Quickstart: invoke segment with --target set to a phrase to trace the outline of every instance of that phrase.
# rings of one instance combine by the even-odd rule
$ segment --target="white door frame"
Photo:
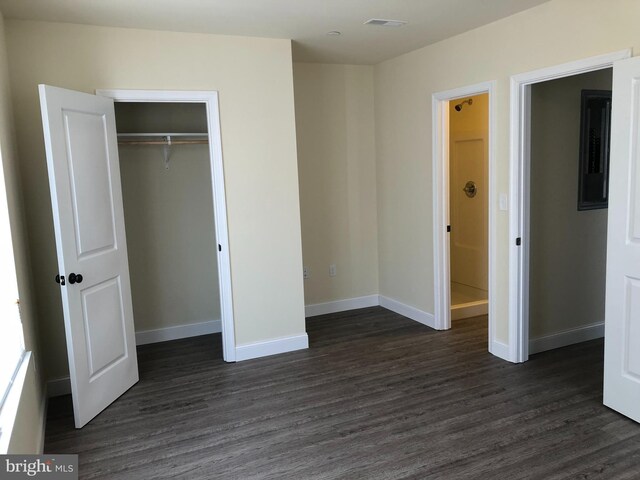
[[[214,221],[217,241],[221,248],[218,252],[218,275],[219,279],[223,356],[225,362],[235,362],[236,358],[234,322],[228,228],[220,124],[218,92],[214,91],[173,91],[151,90],[114,90],[98,89],[95,94],[111,98],[117,102],[181,103],[202,103],[206,105],[213,197],[213,204],[215,215]]]
[[[530,231],[530,149],[531,85],[538,83],[613,67],[615,61],[631,57],[631,48],[511,76],[510,111],[510,176],[509,249],[509,360],[513,362],[524,362],[528,360],[529,352],[529,279]],[[516,245],[517,238],[521,238],[521,246]]]
[[[488,350],[493,354],[503,358],[506,347],[495,339],[495,323],[496,265],[497,255],[495,254],[496,240],[495,209],[491,207],[497,204],[495,156],[496,112],[496,81],[490,81],[432,94],[433,191],[434,275],[435,328],[440,330],[451,329],[450,255],[449,236],[447,229],[449,221],[449,102],[465,97],[486,93],[489,97],[488,167],[488,176],[489,180],[488,195],[488,296],[489,319],[488,324]]]

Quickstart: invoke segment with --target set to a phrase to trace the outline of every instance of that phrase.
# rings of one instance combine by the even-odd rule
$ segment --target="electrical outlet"
[[[332,277],[336,276],[337,273],[336,266],[335,264],[331,264],[329,267],[329,276]]]
[[[308,267],[304,267],[303,270],[303,279],[307,279],[311,276],[310,273],[310,269]]]

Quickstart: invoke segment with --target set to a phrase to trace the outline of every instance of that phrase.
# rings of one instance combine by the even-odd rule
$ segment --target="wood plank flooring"
[[[49,453],[79,453],[81,479],[600,479],[640,479],[640,425],[602,406],[603,342],[596,340],[536,355],[526,364],[513,365],[487,354],[486,317],[456,321],[451,331],[438,332],[379,307],[310,318],[307,323],[311,349],[229,365],[222,362],[219,334],[139,347],[140,382],[81,430],[74,430],[70,396],[52,399],[49,406],[45,450]]]

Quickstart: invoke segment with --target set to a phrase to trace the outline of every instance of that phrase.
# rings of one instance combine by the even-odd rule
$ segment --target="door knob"
[[[78,283],[82,283],[83,279],[83,275],[79,274],[72,273],[68,275],[68,282],[71,284]]]
[[[468,198],[474,198],[477,192],[477,187],[474,181],[468,181],[463,189]]]

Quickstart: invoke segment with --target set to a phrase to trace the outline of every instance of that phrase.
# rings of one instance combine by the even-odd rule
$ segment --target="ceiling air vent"
[[[363,23],[366,25],[371,25],[387,27],[400,27],[405,25],[409,22],[405,21],[398,20],[378,19],[371,19]]]

